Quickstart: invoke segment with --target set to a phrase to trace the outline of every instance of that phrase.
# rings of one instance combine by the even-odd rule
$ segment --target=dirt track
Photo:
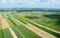
[[[34,26],[30,24],[25,24],[16,19],[12,17],[13,19],[23,25],[30,30],[43,38],[56,38],[56,37],[42,30],[37,28]]]
[[[13,38],[17,38],[16,34],[15,33],[11,28],[10,26],[9,28],[9,25],[5,18],[0,14],[0,17],[2,25],[2,29],[7,29],[8,28],[11,33],[13,37]]]
[[[60,34],[60,32],[55,30],[42,25],[34,22],[35,21],[30,21],[40,26],[48,29],[52,31]]]

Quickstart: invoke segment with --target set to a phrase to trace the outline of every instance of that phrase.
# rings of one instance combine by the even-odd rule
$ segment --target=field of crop
[[[60,14],[55,12],[47,12],[37,11],[34,11],[30,12],[0,12],[0,38],[60,38]]]

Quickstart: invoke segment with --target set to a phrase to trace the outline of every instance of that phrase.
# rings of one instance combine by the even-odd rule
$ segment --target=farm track
[[[15,25],[17,25],[16,27],[18,27],[19,31],[22,32],[23,35],[25,36],[26,38],[30,38],[31,37],[31,38],[42,38],[40,36],[37,35],[22,25],[22,26],[18,24],[18,22],[16,22],[16,20],[15,21],[13,21],[14,20],[13,18],[10,18],[12,21],[15,22]],[[27,32],[28,35],[27,36],[25,32]],[[23,31],[23,30],[25,30]],[[18,24],[18,25],[17,24]],[[20,27],[19,26],[20,26]],[[23,27],[22,26],[23,26]],[[21,31],[20,31],[21,30]]]
[[[60,32],[50,28],[46,27],[35,22],[28,19],[29,18],[20,17],[20,19],[18,15],[14,16],[15,15],[6,14],[8,15],[0,15],[1,22],[2,24],[2,28],[4,37],[0,37],[2,38],[42,38],[40,37],[45,38],[59,38],[60,36]],[[8,22],[8,20],[9,20],[9,21]],[[48,31],[49,31],[49,32],[48,33]],[[2,33],[1,32],[1,34],[2,34]],[[7,35],[7,33],[8,33],[8,34]],[[10,33],[11,33],[11,34],[10,35]],[[11,35],[12,35],[13,36],[11,36]],[[10,37],[9,37],[9,36],[10,36]]]
[[[5,37],[4,34],[2,27],[1,20],[1,13],[0,15],[0,38],[4,38]]]
[[[20,19],[16,18],[19,20],[21,19],[23,21],[23,19],[25,23],[29,23],[39,28],[40,29],[41,29],[55,36],[59,38],[60,36],[60,34],[57,33],[47,29],[39,26],[39,25],[34,24],[34,23],[22,18],[20,18]],[[14,15],[17,17],[19,16]]]
[[[8,19],[6,15],[4,15],[5,19],[7,20],[10,25],[10,26],[16,34],[18,38],[25,38],[25,37],[19,30],[15,24],[11,22],[12,21]]]
[[[14,31],[10,28],[9,29],[13,37],[14,38],[18,38]]]
[[[55,30],[56,33],[56,30],[58,34],[60,31],[60,27],[59,29],[60,26],[57,25],[53,25],[47,24],[42,21],[38,19],[39,20],[31,20],[34,22],[44,26],[51,29],[51,30]],[[42,22],[43,22],[43,23],[42,24]],[[53,26],[53,27],[52,28],[52,26]],[[56,28],[57,27],[59,28]]]
[[[39,24],[34,21],[27,20],[34,23],[35,24],[47,29],[52,30],[52,31],[57,33],[60,34],[60,32],[55,30],[51,28],[49,28],[40,24]],[[29,18],[24,18],[27,19]]]
[[[25,24],[14,18],[13,19],[17,21],[21,24],[24,25],[24,26],[32,31],[43,38],[57,38],[51,35],[46,32],[43,31],[39,29],[34,26],[33,26],[30,24]]]
[[[2,29],[9,29],[10,33],[12,34],[13,38],[17,38],[16,34],[14,32],[11,28],[11,26],[10,28],[8,23],[2,15],[0,15],[2,24]]]
[[[28,20],[29,21],[35,25],[37,25],[43,28],[47,29],[46,32],[48,30],[57,34],[58,36],[59,34],[59,36],[56,37],[60,37],[60,34],[60,32],[52,29],[46,27],[39,24],[32,21]],[[56,36],[55,34],[52,35]],[[26,20],[25,17],[24,19]]]

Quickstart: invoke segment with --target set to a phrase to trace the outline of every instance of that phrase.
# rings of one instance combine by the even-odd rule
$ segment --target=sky
[[[60,8],[60,0],[0,0],[0,8]]]

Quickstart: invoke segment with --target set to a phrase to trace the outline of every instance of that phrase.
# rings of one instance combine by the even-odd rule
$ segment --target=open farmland
[[[30,12],[0,12],[0,38],[60,38],[60,14],[55,12],[47,12],[37,11],[34,11]]]

